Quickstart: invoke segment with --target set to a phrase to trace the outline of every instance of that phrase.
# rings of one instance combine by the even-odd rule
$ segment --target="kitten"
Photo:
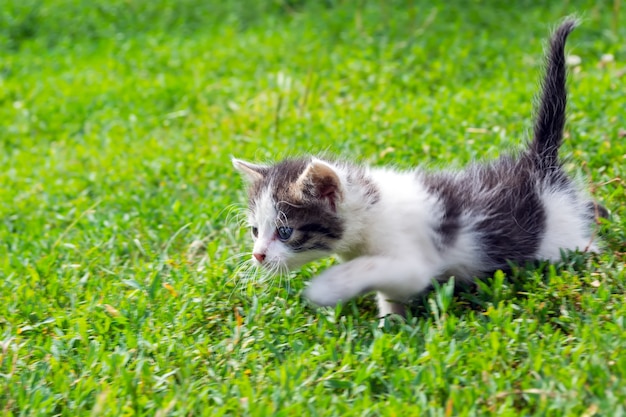
[[[346,262],[330,268],[312,280],[303,295],[316,305],[330,306],[376,290],[380,316],[404,313],[404,306],[410,297],[427,289],[433,279],[446,280],[451,276],[464,280],[487,276],[499,269],[506,269],[510,262],[521,264],[535,260],[560,261],[562,250],[598,251],[600,247],[593,240],[593,229],[596,217],[607,217],[607,211],[590,199],[564,172],[558,158],[558,150],[562,142],[566,102],[566,74],[564,48],[568,36],[578,22],[568,18],[557,28],[551,39],[546,61],[547,67],[532,139],[526,150],[515,156],[505,155],[488,164],[472,164],[460,172],[430,172],[419,169],[405,172],[387,168],[369,167],[314,157],[288,159],[271,166],[259,165],[233,159],[234,165],[249,182],[249,220],[254,241],[253,259],[256,264],[271,271],[288,271],[314,260],[336,253]]]

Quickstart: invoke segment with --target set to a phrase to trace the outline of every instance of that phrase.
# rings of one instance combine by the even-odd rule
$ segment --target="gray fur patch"
[[[472,164],[459,174],[436,173],[430,174],[420,174],[427,188],[440,199],[442,210],[441,220],[435,231],[440,238],[439,247],[441,251],[455,243],[460,230],[462,216],[478,220],[471,225],[478,238],[483,251],[483,264],[489,265],[494,269],[506,268],[509,261],[520,263],[533,259],[540,245],[545,229],[546,215],[538,192],[545,173],[540,172],[525,154],[518,159],[504,156],[490,164]]]

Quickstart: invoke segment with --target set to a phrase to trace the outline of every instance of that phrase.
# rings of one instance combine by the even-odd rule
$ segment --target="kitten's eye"
[[[289,239],[291,236],[293,232],[293,228],[289,227],[281,226],[277,228],[277,232],[278,236],[281,241],[285,241]]]
[[[258,228],[253,226],[251,229],[252,233],[252,234],[256,239],[258,236]]]

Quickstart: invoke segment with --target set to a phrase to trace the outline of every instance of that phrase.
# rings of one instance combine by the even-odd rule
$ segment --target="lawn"
[[[626,5],[619,1],[517,2],[442,1],[160,0],[6,0],[0,6],[0,415],[249,416],[472,416],[477,415],[626,416],[626,111]],[[299,295],[309,279],[335,261],[312,263],[286,279],[242,280],[237,269],[251,247],[249,232],[237,222],[247,202],[243,182],[231,166],[231,156],[260,161],[323,151],[372,165],[461,167],[470,160],[495,158],[502,149],[517,149],[530,134],[533,104],[542,70],[543,45],[551,27],[571,12],[585,19],[568,42],[568,52],[581,60],[570,68],[567,138],[562,150],[569,171],[580,175],[613,217],[598,230],[607,247],[602,255],[568,254],[562,264],[515,268],[508,277],[499,272],[474,288],[454,288],[453,281],[418,299],[408,320],[390,320],[380,329],[371,297],[364,297],[336,309],[313,310]]]

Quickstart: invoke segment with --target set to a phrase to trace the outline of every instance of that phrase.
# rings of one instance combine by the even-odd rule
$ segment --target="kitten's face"
[[[340,180],[333,168],[324,162],[317,160],[301,159],[288,160],[272,166],[260,166],[233,159],[234,166],[250,181],[249,196],[249,223],[254,242],[252,259],[257,264],[271,271],[280,272],[295,269],[309,262],[332,254],[342,237],[344,230],[344,223],[337,213],[337,206],[342,198]]]

